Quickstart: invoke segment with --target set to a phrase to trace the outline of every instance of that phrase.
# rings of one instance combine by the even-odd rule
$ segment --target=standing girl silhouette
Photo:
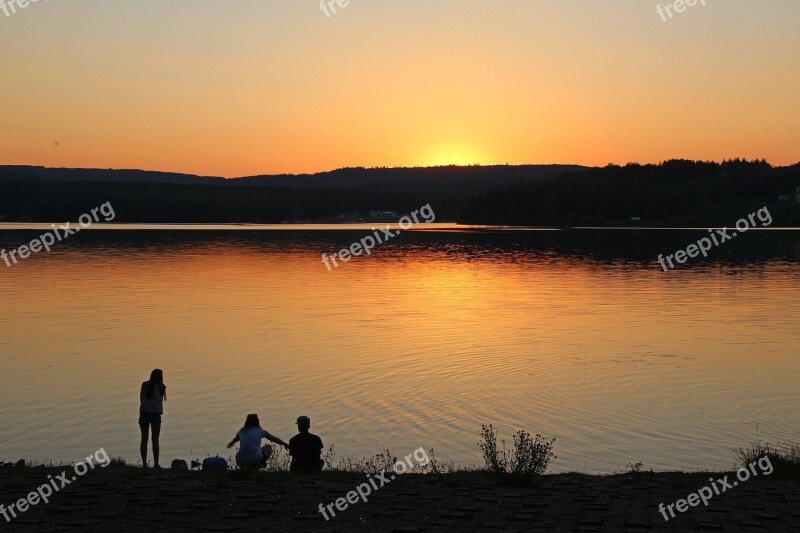
[[[142,383],[140,394],[140,412],[139,423],[141,430],[141,441],[140,450],[143,468],[147,468],[147,446],[149,433],[152,427],[152,445],[155,468],[160,468],[159,461],[159,455],[160,449],[159,440],[162,421],[163,403],[167,398],[162,369],[154,369],[151,373],[149,380]]]

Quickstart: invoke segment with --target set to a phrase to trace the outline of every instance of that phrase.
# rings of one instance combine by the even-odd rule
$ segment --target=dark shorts
[[[162,421],[162,415],[157,413],[140,413],[139,422],[140,425],[161,425]]]

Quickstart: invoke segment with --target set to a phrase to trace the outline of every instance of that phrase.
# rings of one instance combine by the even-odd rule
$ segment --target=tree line
[[[800,212],[795,193],[800,184],[800,164],[789,167],[773,167],[763,160],[749,161],[735,158],[721,163],[700,161],[672,160],[656,165],[629,164],[624,166],[611,165],[575,173],[566,173],[560,177],[495,190],[471,196],[459,214],[460,223],[551,226],[604,226],[633,224],[691,226],[731,225],[742,216],[767,204],[776,216],[776,225],[800,225]]]

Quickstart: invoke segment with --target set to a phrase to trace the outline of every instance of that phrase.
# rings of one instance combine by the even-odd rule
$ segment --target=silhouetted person
[[[288,449],[288,444],[281,439],[272,435],[268,432],[261,428],[259,419],[257,414],[249,414],[243,426],[236,435],[232,441],[227,445],[229,449],[237,442],[241,443],[236,455],[236,459],[237,465],[241,468],[253,468],[260,469],[266,467],[268,461],[273,452],[273,447],[268,444],[261,446],[261,439],[267,439]]]
[[[297,422],[299,433],[290,439],[289,446],[289,452],[292,458],[290,469],[292,472],[311,473],[320,472],[324,466],[324,462],[321,458],[321,452],[324,447],[320,437],[310,433],[310,419],[305,416],[299,416]]]
[[[150,379],[142,384],[140,394],[140,412],[139,423],[141,431],[141,439],[140,450],[143,468],[147,468],[147,446],[149,433],[152,427],[152,445],[155,468],[160,468],[159,461],[160,446],[159,441],[162,421],[163,403],[167,399],[166,392],[166,385],[164,384],[163,373],[162,369],[155,369],[151,372]]]

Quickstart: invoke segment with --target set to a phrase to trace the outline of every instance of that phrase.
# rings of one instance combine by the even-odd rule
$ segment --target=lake
[[[544,230],[434,225],[406,233],[328,272],[321,259],[372,232],[370,226],[99,226],[8,268],[0,262],[0,291],[4,308],[0,325],[0,459],[77,460],[103,446],[109,454],[138,462],[138,392],[152,368],[164,368],[168,392],[162,435],[162,462],[231,453],[225,447],[250,412],[258,413],[265,428],[286,440],[295,433],[294,418],[307,414],[326,445],[335,444],[337,456],[369,456],[387,448],[402,456],[421,446],[459,464],[479,464],[478,429],[491,422],[507,440],[518,427],[557,438],[552,471],[610,472],[642,460],[646,469],[726,468],[733,463],[731,448],[755,439],[797,441],[800,431],[800,231],[752,231],[711,251],[709,259],[694,260],[674,271],[663,273],[655,259],[697,241],[707,230]],[[13,249],[41,234],[49,225],[0,225],[0,248]]]

